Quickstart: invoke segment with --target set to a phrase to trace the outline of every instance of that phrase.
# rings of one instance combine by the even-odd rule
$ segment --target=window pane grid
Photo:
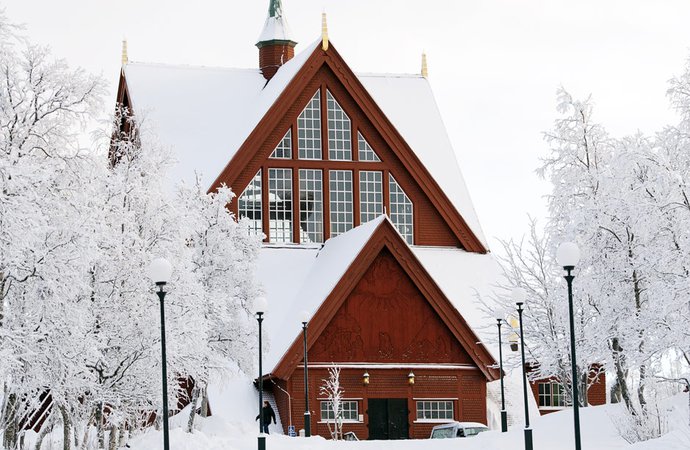
[[[416,402],[417,416],[417,420],[453,420],[454,416],[453,401],[447,401],[425,400]]]
[[[312,242],[319,243],[323,242],[323,193],[322,170],[300,169],[299,174],[300,198],[300,240],[303,244]]]
[[[320,92],[318,89],[315,94],[299,116],[297,121],[298,131],[298,154],[300,159],[322,159],[321,142],[321,121],[320,98]]]
[[[327,91],[328,144],[329,150],[329,159],[334,160],[352,160],[351,143],[351,123],[349,118],[342,108],[329,91]]]
[[[329,173],[330,178],[329,182],[330,194],[330,214],[331,238],[346,232],[352,228],[353,224],[353,208],[352,171],[342,170],[331,170]]]
[[[360,161],[377,162],[381,161],[377,154],[375,153],[373,149],[364,138],[360,132],[358,132],[358,153]]]
[[[292,142],[291,129],[288,129],[287,133],[279,143],[270,157],[278,159],[292,159]]]
[[[565,393],[563,387],[557,382],[538,383],[539,407],[566,407]]]
[[[260,169],[241,195],[238,200],[238,211],[240,219],[245,218],[249,219],[249,234],[258,234],[262,233],[262,200],[261,189],[262,181]]]
[[[291,169],[279,169],[269,168],[269,238],[270,242],[292,242],[292,173]]]
[[[359,171],[360,185],[360,223],[363,224],[380,216],[383,212],[382,172],[378,171]]]
[[[413,244],[413,205],[411,201],[397,182],[393,176],[389,174],[389,189],[390,211],[390,218],[393,223],[404,239],[411,245]]]
[[[358,408],[358,401],[341,401],[340,405],[340,409],[342,420],[359,421]],[[320,401],[320,407],[321,419],[322,421],[335,420],[335,415],[330,401]]]

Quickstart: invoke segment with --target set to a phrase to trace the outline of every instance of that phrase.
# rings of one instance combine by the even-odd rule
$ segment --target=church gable
[[[320,267],[311,270],[318,277],[305,279],[304,289],[298,298],[304,295],[306,304],[312,304],[316,310],[309,322],[308,345],[311,361],[331,362],[335,360],[351,362],[378,363],[414,363],[469,364],[478,368],[486,379],[495,380],[498,374],[494,360],[462,316],[453,306],[426,271],[387,218],[380,218],[366,235],[366,239],[349,265],[337,272],[333,286],[313,299],[309,297],[319,284],[331,283],[325,274],[341,255],[340,251],[332,251],[329,245],[336,241],[335,249],[341,249],[349,241],[343,236],[326,243],[326,252],[314,261]],[[277,363],[272,373],[276,378],[288,379],[303,358],[301,334],[293,342]],[[351,231],[358,234],[360,240],[364,227]]]
[[[389,214],[396,227],[409,244],[462,247],[470,251],[486,252],[484,248],[412,152],[385,117],[334,49],[315,49],[212,186],[211,191],[224,183],[239,194],[238,201],[231,206],[238,217],[248,217],[253,223],[252,228],[265,232],[268,242],[321,243],[385,212]]]
[[[310,350],[310,361],[328,363],[332,362],[343,363],[402,363],[473,364],[472,360],[388,249],[383,249],[373,262]]]

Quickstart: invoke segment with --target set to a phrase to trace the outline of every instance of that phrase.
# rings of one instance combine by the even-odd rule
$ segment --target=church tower
[[[282,5],[280,0],[270,0],[268,14],[263,29],[256,45],[259,49],[259,65],[265,79],[270,80],[277,71],[279,67],[294,57],[294,48],[297,43],[291,39],[291,32],[288,24],[283,15]]]

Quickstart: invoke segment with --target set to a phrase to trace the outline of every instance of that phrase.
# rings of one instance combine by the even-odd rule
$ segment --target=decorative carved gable
[[[310,362],[321,362],[428,363],[472,364],[472,360],[397,261],[388,249],[383,249],[368,269],[310,350]]]

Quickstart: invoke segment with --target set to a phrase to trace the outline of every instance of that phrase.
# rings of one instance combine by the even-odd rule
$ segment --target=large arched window
[[[239,218],[248,218],[251,232],[263,232],[270,243],[321,243],[327,238],[337,236],[386,212],[400,233],[409,244],[414,244],[414,210],[412,201],[389,168],[366,138],[366,133],[359,129],[330,90],[324,86],[319,88],[312,96],[293,124],[287,129],[268,159],[238,199]],[[327,142],[327,149],[323,151],[321,142]]]

